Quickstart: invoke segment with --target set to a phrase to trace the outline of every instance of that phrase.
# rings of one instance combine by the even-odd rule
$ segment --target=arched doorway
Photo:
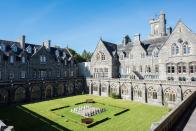
[[[1,104],[6,103],[7,103],[8,99],[8,91],[4,89],[0,89],[0,103],[3,103]]]
[[[16,89],[15,92],[14,101],[17,102],[23,102],[26,98],[26,91],[24,87],[20,87]]]
[[[33,86],[35,87],[32,87],[31,92],[31,98],[32,100],[36,100],[41,99],[41,88],[37,86]]]
[[[59,84],[56,88],[57,94],[57,96],[62,96],[64,92],[64,85],[63,84]]]
[[[69,81],[67,84],[67,93],[68,95],[72,95],[74,92],[74,85],[73,81]],[[77,85],[76,86],[77,88]]]
[[[45,98],[51,98],[53,95],[53,87],[51,85],[47,85],[45,89]]]

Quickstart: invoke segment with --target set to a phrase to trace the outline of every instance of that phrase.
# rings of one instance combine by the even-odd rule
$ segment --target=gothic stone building
[[[183,88],[175,88],[181,86],[181,82],[187,82],[194,83],[190,85],[196,86],[195,82],[196,80],[196,34],[191,31],[180,19],[172,31],[172,27],[168,27],[166,32],[166,20],[165,15],[162,11],[158,18],[150,20],[149,22],[151,29],[151,31],[148,39],[141,41],[140,34],[136,34],[132,40],[128,35],[124,37],[122,43],[116,44],[109,42],[100,39],[92,57],[90,69],[91,75],[94,79],[89,83],[89,87],[93,85],[93,80],[96,90],[99,92],[93,92],[98,95],[105,90],[106,95],[112,91],[112,85],[107,83],[106,85],[101,82],[104,79],[109,81],[116,78],[129,80],[134,81],[140,80],[143,85],[139,86],[137,81],[135,87],[130,88],[133,88],[132,93],[128,91],[129,87],[124,85],[128,85],[117,79],[117,87],[116,91],[121,94],[123,93],[120,87],[118,82],[128,89],[124,92],[127,96],[127,98],[133,99],[135,98],[134,93],[138,96],[137,100],[141,99],[145,101],[145,92],[148,96],[148,90],[154,90],[152,94],[154,98],[158,100],[158,93],[161,100],[161,94],[162,89],[165,94],[170,93],[172,96],[168,95],[168,99],[176,102],[177,97],[182,100],[181,92],[183,95],[182,89]],[[160,84],[155,86],[151,86],[147,87],[145,84],[147,80],[158,81],[164,81],[168,88],[164,87],[160,87]],[[101,87],[105,85],[107,88],[102,90],[101,91]],[[193,89],[196,87],[189,86]],[[187,91],[184,87],[183,91]],[[88,90],[94,90],[91,88]],[[176,80],[176,85],[174,84]],[[171,85],[169,84],[174,83]]]
[[[63,48],[51,47],[51,41],[49,40],[45,42],[41,45],[27,43],[25,40],[25,36],[22,36],[19,42],[0,40],[0,103],[4,103],[13,102],[34,100],[41,99],[49,98],[55,96],[59,96],[73,94],[77,92],[84,90],[78,88],[82,88],[83,80],[77,79],[78,73],[78,69],[76,63],[73,58],[72,55],[67,48]]]

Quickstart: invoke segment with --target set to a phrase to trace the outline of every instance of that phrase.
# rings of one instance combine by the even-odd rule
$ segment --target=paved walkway
[[[196,108],[195,108],[193,113],[192,114],[185,127],[183,131],[196,131]]]

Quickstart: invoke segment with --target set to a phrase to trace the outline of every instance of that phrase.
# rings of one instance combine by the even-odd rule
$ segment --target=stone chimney
[[[165,36],[166,34],[166,24],[165,13],[162,11],[161,10],[159,17],[159,33],[161,36]]]
[[[42,44],[47,48],[45,49],[50,50],[51,44],[51,40],[48,40]]]
[[[172,31],[172,27],[168,27],[167,30],[167,34],[168,36],[171,35]]]
[[[24,49],[25,47],[25,35],[22,35],[19,39],[20,48]]]
[[[138,33],[134,35],[134,43],[139,42],[140,42],[140,34]]]

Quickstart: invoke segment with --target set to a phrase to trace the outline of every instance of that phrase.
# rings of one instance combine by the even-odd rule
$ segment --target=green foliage
[[[83,57],[85,61],[90,61],[93,53],[89,52],[88,52],[85,50],[83,51],[81,56]]]
[[[85,49],[81,55],[74,50],[75,49],[68,48],[70,52],[73,56],[73,57],[76,61],[77,63],[80,62],[85,62],[90,61],[92,54],[93,53],[87,52]]]

